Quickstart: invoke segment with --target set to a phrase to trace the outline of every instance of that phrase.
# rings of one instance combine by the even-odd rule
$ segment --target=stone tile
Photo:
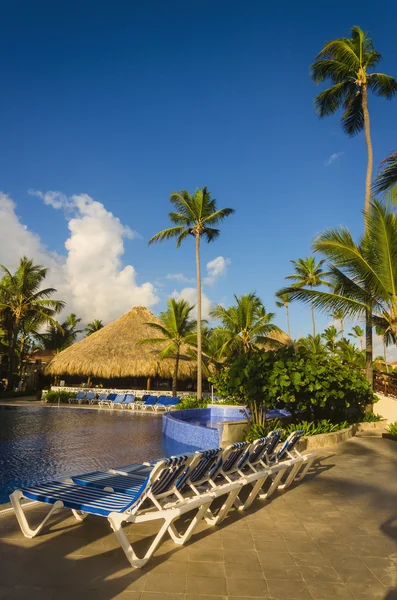
[[[262,568],[266,579],[282,579],[287,580],[302,581],[302,575],[298,567],[294,566],[279,565],[263,565]]]
[[[268,552],[258,552],[257,555],[259,560],[262,565],[283,565],[294,566],[295,562],[292,555],[287,552],[282,553],[280,552],[274,552],[270,551]]]
[[[369,584],[349,583],[351,584],[346,584],[349,590],[353,595],[356,600],[394,600],[392,596],[387,597],[387,589],[380,583],[375,585]]]
[[[192,562],[213,562],[215,563],[224,562],[224,553],[219,550],[214,550],[204,551],[201,549],[197,549],[193,547],[188,549],[188,560]]]
[[[319,582],[309,584],[309,589],[312,596],[315,600],[354,600],[354,597],[346,585],[326,582],[326,583]]]
[[[353,551],[347,544],[339,543],[326,543],[318,542],[317,545],[321,551],[323,555],[329,557],[349,554],[354,555]]]
[[[323,554],[319,552],[317,553],[292,553],[292,557],[298,567],[303,566],[320,566],[329,567],[333,566],[328,558],[323,555]]]
[[[188,577],[192,576],[213,577],[225,577],[225,567],[224,563],[202,562],[189,562],[187,568],[187,573]]]
[[[363,565],[363,568],[348,568],[338,567],[337,571],[342,580],[346,583],[374,584],[374,585],[378,583],[378,581],[368,568]]]
[[[265,580],[252,579],[248,578],[235,578],[231,579],[228,579],[227,583],[228,593],[229,597],[239,596],[243,596],[245,598],[255,597],[268,598],[269,596],[268,588],[267,584]]]
[[[312,600],[312,596],[305,582],[274,580],[267,580],[271,598],[275,600]]]
[[[144,591],[152,592],[173,593],[184,593],[186,585],[186,577],[176,576],[171,574],[159,573],[148,573],[145,584]]]
[[[310,543],[305,542],[293,541],[287,541],[286,546],[287,551],[294,553],[315,553],[319,551],[319,547],[317,545],[314,541],[308,542]]]
[[[331,567],[313,566],[301,566],[300,568],[303,578],[306,582],[311,581],[334,582],[341,581],[340,577],[335,569]]]
[[[187,594],[184,596],[184,600],[228,600],[228,597],[223,595],[211,595],[211,596],[199,594]],[[174,599],[177,600],[177,598]]]
[[[241,565],[258,563],[258,556],[256,552],[252,551],[248,551],[240,552],[237,550],[224,550],[224,557],[225,563],[237,563]]]
[[[242,577],[254,579],[264,579],[262,567],[259,562],[250,564],[246,563],[242,569],[236,568],[236,563],[225,563],[224,567],[227,579],[232,578],[242,578]]]
[[[185,595],[176,593],[152,592],[143,592],[140,596],[139,600],[185,600]],[[127,596],[124,600],[130,600]]]
[[[186,586],[186,592],[191,594],[214,595],[227,595],[227,589],[226,578],[222,577],[188,576]]]

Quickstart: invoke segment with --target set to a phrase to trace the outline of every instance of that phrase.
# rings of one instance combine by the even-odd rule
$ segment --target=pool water
[[[172,440],[162,434],[162,419],[159,415],[113,410],[87,410],[64,408],[0,406],[0,503],[8,502],[10,493],[16,488],[54,479],[58,479],[91,471],[111,468],[179,453],[194,451],[196,448]]]

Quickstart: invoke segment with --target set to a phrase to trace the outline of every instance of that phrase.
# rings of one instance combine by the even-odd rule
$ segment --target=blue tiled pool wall
[[[219,423],[218,428],[213,428],[191,423],[191,420],[204,422],[209,421],[223,420],[232,421],[245,419],[245,415],[241,411],[241,407],[231,407],[224,406],[220,407],[210,407],[202,409],[195,409],[175,410],[169,413],[163,415],[162,431],[164,435],[178,442],[197,447],[199,449],[206,449],[219,446],[222,437],[223,423]]]

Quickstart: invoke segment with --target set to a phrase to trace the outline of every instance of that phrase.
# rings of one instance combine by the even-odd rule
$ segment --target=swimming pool
[[[16,488],[41,482],[100,469],[106,469],[136,462],[141,462],[162,456],[197,450],[196,448],[163,436],[161,417],[153,414],[137,413],[118,410],[88,410],[64,408],[0,406],[0,503],[8,502],[8,496]]]

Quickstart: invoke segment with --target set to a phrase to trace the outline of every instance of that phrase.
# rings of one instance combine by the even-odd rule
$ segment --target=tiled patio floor
[[[234,514],[217,529],[203,526],[186,547],[177,547],[170,541],[166,541],[149,564],[140,571],[130,568],[105,520],[89,517],[84,523],[79,523],[62,512],[55,516],[50,529],[31,541],[22,537],[13,514],[0,516],[0,599],[56,600],[100,600],[116,598],[126,600],[238,600],[254,598],[270,598],[282,600],[330,599],[389,600],[397,599],[397,443],[379,438],[356,438],[336,448],[336,454],[328,457],[300,484],[266,504],[258,502],[244,515]],[[142,539],[145,545],[151,528],[135,525],[130,527],[131,539]],[[31,508],[30,519],[39,512],[37,508]]]

